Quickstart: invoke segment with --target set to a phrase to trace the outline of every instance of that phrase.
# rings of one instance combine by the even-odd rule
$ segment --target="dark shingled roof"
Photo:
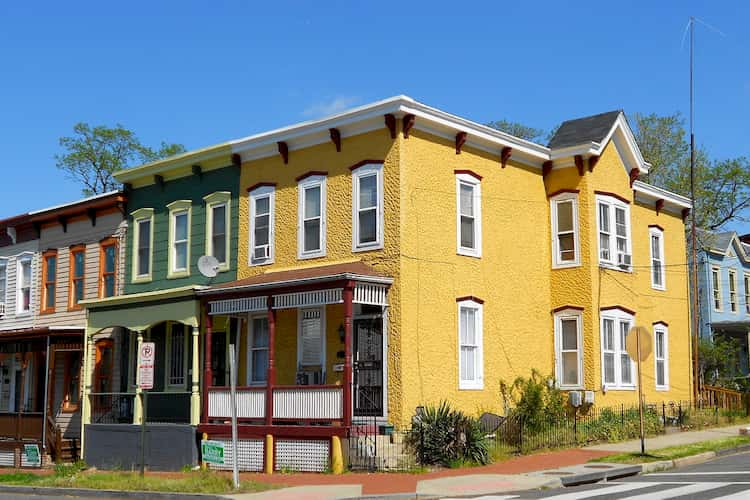
[[[623,111],[618,110],[566,121],[562,123],[550,141],[549,146],[552,149],[568,147],[590,142],[594,142],[601,143],[605,138],[611,129],[619,115]]]

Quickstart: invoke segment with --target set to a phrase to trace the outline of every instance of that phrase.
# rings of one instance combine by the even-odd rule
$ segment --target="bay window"
[[[631,244],[630,215],[629,204],[617,197],[609,195],[596,194],[597,208],[597,219],[599,258],[600,265],[628,271],[631,269]]]
[[[553,240],[553,268],[580,266],[580,261],[578,226],[578,193],[568,193],[558,194],[550,199]]]
[[[602,367],[602,381],[604,389],[634,389],[634,363],[626,351],[626,337],[634,322],[633,315],[619,308],[601,310],[601,345]]]

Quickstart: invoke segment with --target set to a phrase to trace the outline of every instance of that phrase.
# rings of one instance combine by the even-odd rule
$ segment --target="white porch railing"
[[[338,420],[343,418],[343,388],[339,386],[305,386],[285,387],[274,387],[273,394],[273,419],[296,420]]]
[[[334,421],[343,419],[343,387],[332,385],[319,385],[317,386],[279,386],[273,387],[273,419],[284,421]],[[266,401],[267,389],[263,387],[237,387],[237,415],[239,419],[260,421],[266,417]],[[228,387],[211,387],[208,391],[208,419],[231,419],[230,392]]]

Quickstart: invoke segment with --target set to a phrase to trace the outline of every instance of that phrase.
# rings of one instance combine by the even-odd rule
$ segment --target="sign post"
[[[642,384],[642,374],[641,365],[650,355],[652,347],[651,337],[648,330],[641,326],[637,326],[630,329],[626,337],[626,349],[629,355],[637,364],[638,386],[638,401],[641,448],[641,455],[645,455],[644,413],[644,404]]]
[[[141,444],[140,475],[144,477],[145,469],[145,445],[146,441],[145,437],[147,409],[147,390],[153,389],[155,353],[155,343],[151,342],[142,342],[138,354],[138,376],[140,392],[142,412],[141,419]]]
[[[239,488],[238,451],[237,407],[236,398],[237,373],[235,344],[230,344],[229,354],[230,368],[230,395],[231,417],[232,443],[233,471],[233,481],[235,490]]]

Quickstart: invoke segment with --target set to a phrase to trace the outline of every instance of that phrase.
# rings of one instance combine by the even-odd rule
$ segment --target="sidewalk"
[[[723,427],[696,431],[678,432],[645,439],[645,445],[646,451],[675,446],[685,445],[709,440],[739,436],[739,429],[750,425],[746,423]],[[640,452],[640,439],[622,442],[590,446],[585,448],[588,450],[605,451],[610,454],[615,453],[628,452],[626,453]]]

